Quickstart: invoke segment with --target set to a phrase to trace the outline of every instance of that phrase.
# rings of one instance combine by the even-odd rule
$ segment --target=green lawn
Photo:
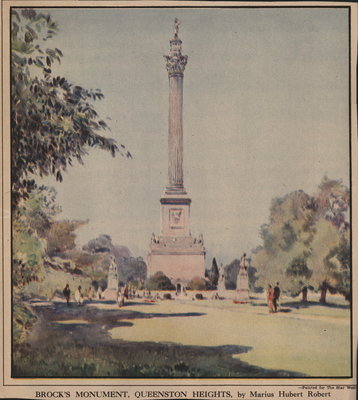
[[[97,302],[80,307],[75,305],[67,308],[63,302],[44,305],[32,305],[34,312],[40,317],[26,343],[15,347],[13,369],[13,376],[73,376],[162,377],[292,377],[308,375],[313,377],[350,376],[350,311],[346,303],[339,297],[331,297],[331,306],[320,306],[314,299],[305,307],[299,301],[286,298],[281,300],[281,311],[275,314],[269,314],[263,296],[253,299],[250,304],[233,304],[232,299],[220,300],[192,300],[188,298],[150,303],[134,300],[121,309],[115,304],[108,302]]]

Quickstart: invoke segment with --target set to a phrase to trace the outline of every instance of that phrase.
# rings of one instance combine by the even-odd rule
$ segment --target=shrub
[[[37,318],[21,301],[18,296],[14,296],[13,309],[13,341],[14,345],[24,342],[33,325],[34,325],[37,320]]]
[[[170,280],[163,272],[159,271],[152,276],[148,279],[145,285],[146,288],[150,290],[175,290],[175,287],[171,282]]]
[[[202,278],[196,277],[192,279],[188,285],[188,289],[191,290],[207,290],[208,288],[208,284],[206,280]]]

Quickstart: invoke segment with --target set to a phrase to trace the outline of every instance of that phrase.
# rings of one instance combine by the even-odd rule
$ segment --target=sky
[[[260,245],[259,226],[268,222],[271,199],[301,189],[313,195],[324,175],[349,184],[348,15],[347,9],[314,8],[157,9],[46,9],[58,23],[60,31],[48,46],[60,48],[64,54],[62,63],[54,69],[55,74],[65,76],[74,83],[89,88],[100,88],[106,97],[96,104],[96,109],[112,130],[108,134],[129,149],[134,158],[112,157],[105,151],[91,150],[83,166],[77,165],[66,172],[62,184],[49,177],[44,182],[58,190],[57,199],[63,210],[59,218],[89,219],[89,223],[77,231],[77,244],[82,245],[101,234],[111,235],[114,244],[127,246],[134,255],[146,258],[152,232],[159,234],[160,208],[159,200],[167,184],[168,77],[163,56],[169,52],[169,41],[173,36],[173,23],[175,16],[181,20],[179,36],[183,42],[183,54],[188,55],[188,61],[184,74],[184,185],[191,199],[191,231],[194,236],[203,234],[207,255],[207,268],[211,265],[212,257],[225,264]]]

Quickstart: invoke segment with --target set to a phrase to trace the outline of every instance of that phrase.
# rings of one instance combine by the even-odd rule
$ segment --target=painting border
[[[9,108],[6,102],[8,92],[6,88],[6,75],[9,69],[2,63],[1,85],[2,91],[1,111],[2,115],[1,161],[2,175],[2,193],[1,197],[2,219],[2,252],[1,256],[2,264],[2,310],[3,314],[2,323],[2,362],[3,368],[1,394],[4,387],[37,387],[46,386],[85,387],[89,386],[112,387],[169,387],[252,387],[252,383],[248,384],[243,382],[255,380],[255,387],[295,387],[305,385],[306,381],[313,385],[318,384],[317,380],[325,379],[323,384],[327,386],[327,380],[331,381],[338,380],[341,387],[350,387],[356,384],[356,352],[353,346],[356,340],[355,323],[356,310],[355,297],[355,291],[357,287],[357,280],[351,268],[351,278],[353,290],[352,299],[350,336],[351,340],[351,372],[349,376],[339,377],[281,378],[208,378],[218,383],[207,383],[207,379],[201,378],[152,378],[143,380],[143,378],[119,378],[97,377],[90,379],[86,377],[78,378],[46,378],[42,377],[30,378],[13,378],[5,373],[10,370],[5,358],[6,348],[6,318],[10,317],[6,310],[8,289],[5,288],[6,280],[5,266],[8,265],[6,257],[9,244],[9,224],[11,237],[12,223],[8,224],[10,211],[9,207],[9,184],[7,180],[9,173],[7,167],[9,163],[9,156],[5,156],[7,142],[6,136],[9,126],[8,118],[5,114]],[[6,13],[12,8],[28,6],[35,8],[146,8],[276,8],[348,8],[349,28],[348,38],[349,42],[349,124],[350,136],[349,141],[351,210],[350,219],[352,232],[351,239],[351,256],[355,266],[356,254],[353,237],[356,237],[356,228],[353,222],[356,218],[355,200],[356,178],[354,169],[357,165],[357,158],[356,117],[352,109],[356,96],[355,90],[357,59],[352,49],[356,40],[357,30],[353,23],[353,17],[357,15],[357,5],[353,2],[337,2],[332,0],[311,2],[307,1],[285,1],[277,3],[269,1],[257,2],[244,2],[240,1],[219,3],[213,0],[202,2],[155,1],[151,2],[142,1],[132,2],[109,2],[105,0],[90,2],[80,0],[76,2],[71,1],[41,2],[30,1],[2,0],[1,5],[2,24],[1,39],[2,49],[4,53],[4,34]],[[100,381],[116,380],[116,384],[103,382],[93,383],[93,380]],[[257,383],[270,380],[270,383]],[[35,379],[36,383],[27,383]],[[131,384],[127,381],[137,381]],[[290,384],[290,380],[297,382]],[[68,383],[75,380],[77,383]],[[87,378],[88,382],[82,384]],[[24,382],[16,383],[23,379]],[[12,316],[12,304],[10,308]],[[237,380],[244,383],[236,383]]]

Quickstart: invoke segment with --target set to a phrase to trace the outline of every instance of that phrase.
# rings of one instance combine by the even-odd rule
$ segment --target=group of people
[[[276,282],[276,286],[274,287],[273,288],[271,284],[268,285],[267,294],[267,300],[268,308],[270,313],[274,313],[278,311],[280,294],[281,293],[279,285],[279,282]]]
[[[99,287],[96,293],[91,285],[88,289],[87,293],[87,297],[90,302],[95,298],[99,299],[99,300],[103,298],[103,292],[101,287]],[[83,305],[85,297],[82,291],[82,287],[78,286],[76,292],[75,290],[74,296],[75,302],[79,305]],[[71,291],[68,283],[63,290],[63,294],[65,298],[66,302],[68,306],[70,305]]]

